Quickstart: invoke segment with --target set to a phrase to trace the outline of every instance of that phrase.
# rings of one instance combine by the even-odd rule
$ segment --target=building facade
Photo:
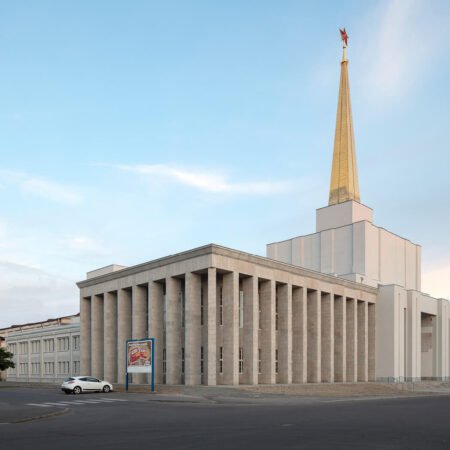
[[[236,384],[366,381],[375,379],[375,317],[376,289],[368,286],[216,245],[209,245],[143,264],[107,273],[102,268],[100,276],[90,271],[90,278],[78,283],[80,290],[82,372],[114,382],[125,382],[125,343],[127,339],[155,337],[155,377],[157,383],[197,385]],[[133,382],[146,383],[146,374],[134,374]]]
[[[0,334],[5,338],[6,347],[13,355],[13,360],[16,368],[11,368],[6,371],[6,380],[11,381],[36,382],[54,382],[61,381],[69,376],[80,375],[80,319],[77,315],[52,319],[42,322],[14,326],[0,330]]]
[[[157,383],[194,385],[199,384],[214,385],[379,381],[398,381],[428,379],[447,380],[450,376],[450,303],[444,299],[435,299],[421,292],[421,246],[373,224],[373,210],[360,203],[345,41],[341,72],[329,200],[328,206],[318,209],[316,215],[316,233],[267,245],[267,258],[211,245],[128,268],[113,265],[88,273],[86,280],[79,282],[82,350],[81,371],[114,382],[125,382],[125,343],[127,339],[156,338],[155,375]],[[138,374],[132,380],[136,383],[147,382],[146,375]]]

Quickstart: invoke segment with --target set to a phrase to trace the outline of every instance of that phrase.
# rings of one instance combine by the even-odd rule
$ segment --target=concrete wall
[[[377,335],[376,342],[376,378],[381,381],[414,381],[423,378],[430,378],[440,380],[447,380],[450,376],[450,344],[449,340],[450,302],[444,299],[436,299],[414,290],[407,290],[397,285],[379,286],[376,308]]]
[[[370,217],[371,210],[354,202],[347,202],[318,210],[318,232],[276,243],[268,244],[266,253],[269,258],[329,274],[333,274],[357,282],[362,282],[371,286],[395,284],[406,288],[420,291],[421,283],[421,247],[366,220],[346,224],[327,229],[322,229],[326,225],[338,224],[363,216],[365,210]],[[352,213],[351,207],[353,203],[364,209],[360,214]],[[342,213],[333,221],[329,214],[331,210]]]

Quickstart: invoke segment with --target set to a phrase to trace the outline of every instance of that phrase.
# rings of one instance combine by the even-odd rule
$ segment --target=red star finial
[[[345,44],[346,47],[347,45],[348,35],[345,29],[345,26],[343,30],[339,29],[341,35],[341,39]]]

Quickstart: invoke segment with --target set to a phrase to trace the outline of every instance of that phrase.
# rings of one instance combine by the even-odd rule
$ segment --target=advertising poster
[[[127,373],[152,373],[152,340],[143,340],[141,341],[134,341],[128,342],[127,349]]]

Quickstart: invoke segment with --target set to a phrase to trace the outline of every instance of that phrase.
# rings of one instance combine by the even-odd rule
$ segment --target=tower
[[[348,36],[345,30],[340,30],[343,43],[343,57],[341,63],[341,70],[336,124],[330,189],[328,205],[332,205],[345,202],[349,200],[360,201],[357,169],[352,115],[348,71],[348,61],[346,57],[346,49]]]

